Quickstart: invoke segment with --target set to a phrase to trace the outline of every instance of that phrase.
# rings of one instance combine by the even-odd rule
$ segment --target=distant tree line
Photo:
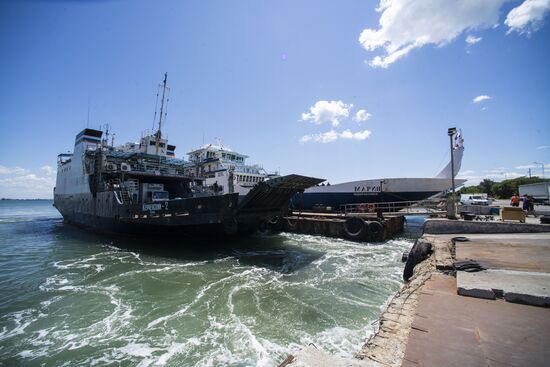
[[[505,180],[498,182],[489,179],[485,179],[477,185],[473,186],[466,186],[461,188],[458,192],[460,194],[486,193],[488,196],[500,199],[507,199],[514,195],[519,195],[519,187],[520,185],[544,182],[549,182],[550,179],[545,179],[534,176],[535,177],[527,177],[524,176],[513,179]]]

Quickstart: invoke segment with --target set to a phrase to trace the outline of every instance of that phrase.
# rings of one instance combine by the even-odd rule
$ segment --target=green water
[[[371,324],[379,316],[381,309],[401,284],[401,253],[411,247],[412,239],[401,238],[380,244],[364,244],[312,236],[288,234],[257,236],[237,240],[177,241],[113,239],[88,233],[64,224],[49,201],[1,201],[0,209],[0,365],[11,366],[226,366],[276,366],[290,353],[309,343],[341,356],[352,356],[372,332]]]

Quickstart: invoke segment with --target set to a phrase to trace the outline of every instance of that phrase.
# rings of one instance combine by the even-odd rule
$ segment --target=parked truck
[[[522,196],[527,195],[533,197],[535,203],[540,204],[550,205],[550,182],[539,182],[541,183],[528,184],[519,186],[519,195]]]

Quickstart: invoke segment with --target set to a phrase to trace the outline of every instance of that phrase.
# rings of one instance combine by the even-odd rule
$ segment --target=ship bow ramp
[[[245,196],[241,198],[238,207],[237,215],[238,221],[243,223],[250,222],[267,221],[280,214],[288,208],[291,197],[295,194],[325,181],[322,179],[292,174],[275,178],[259,183]]]

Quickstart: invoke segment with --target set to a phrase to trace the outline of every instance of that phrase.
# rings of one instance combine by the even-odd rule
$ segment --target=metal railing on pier
[[[385,215],[391,214],[426,215],[440,213],[445,210],[444,202],[440,200],[423,200],[421,201],[406,201],[390,202],[368,203],[346,204],[340,206],[340,212],[346,214],[351,214],[356,213],[360,214],[367,213],[376,213],[381,211]]]

